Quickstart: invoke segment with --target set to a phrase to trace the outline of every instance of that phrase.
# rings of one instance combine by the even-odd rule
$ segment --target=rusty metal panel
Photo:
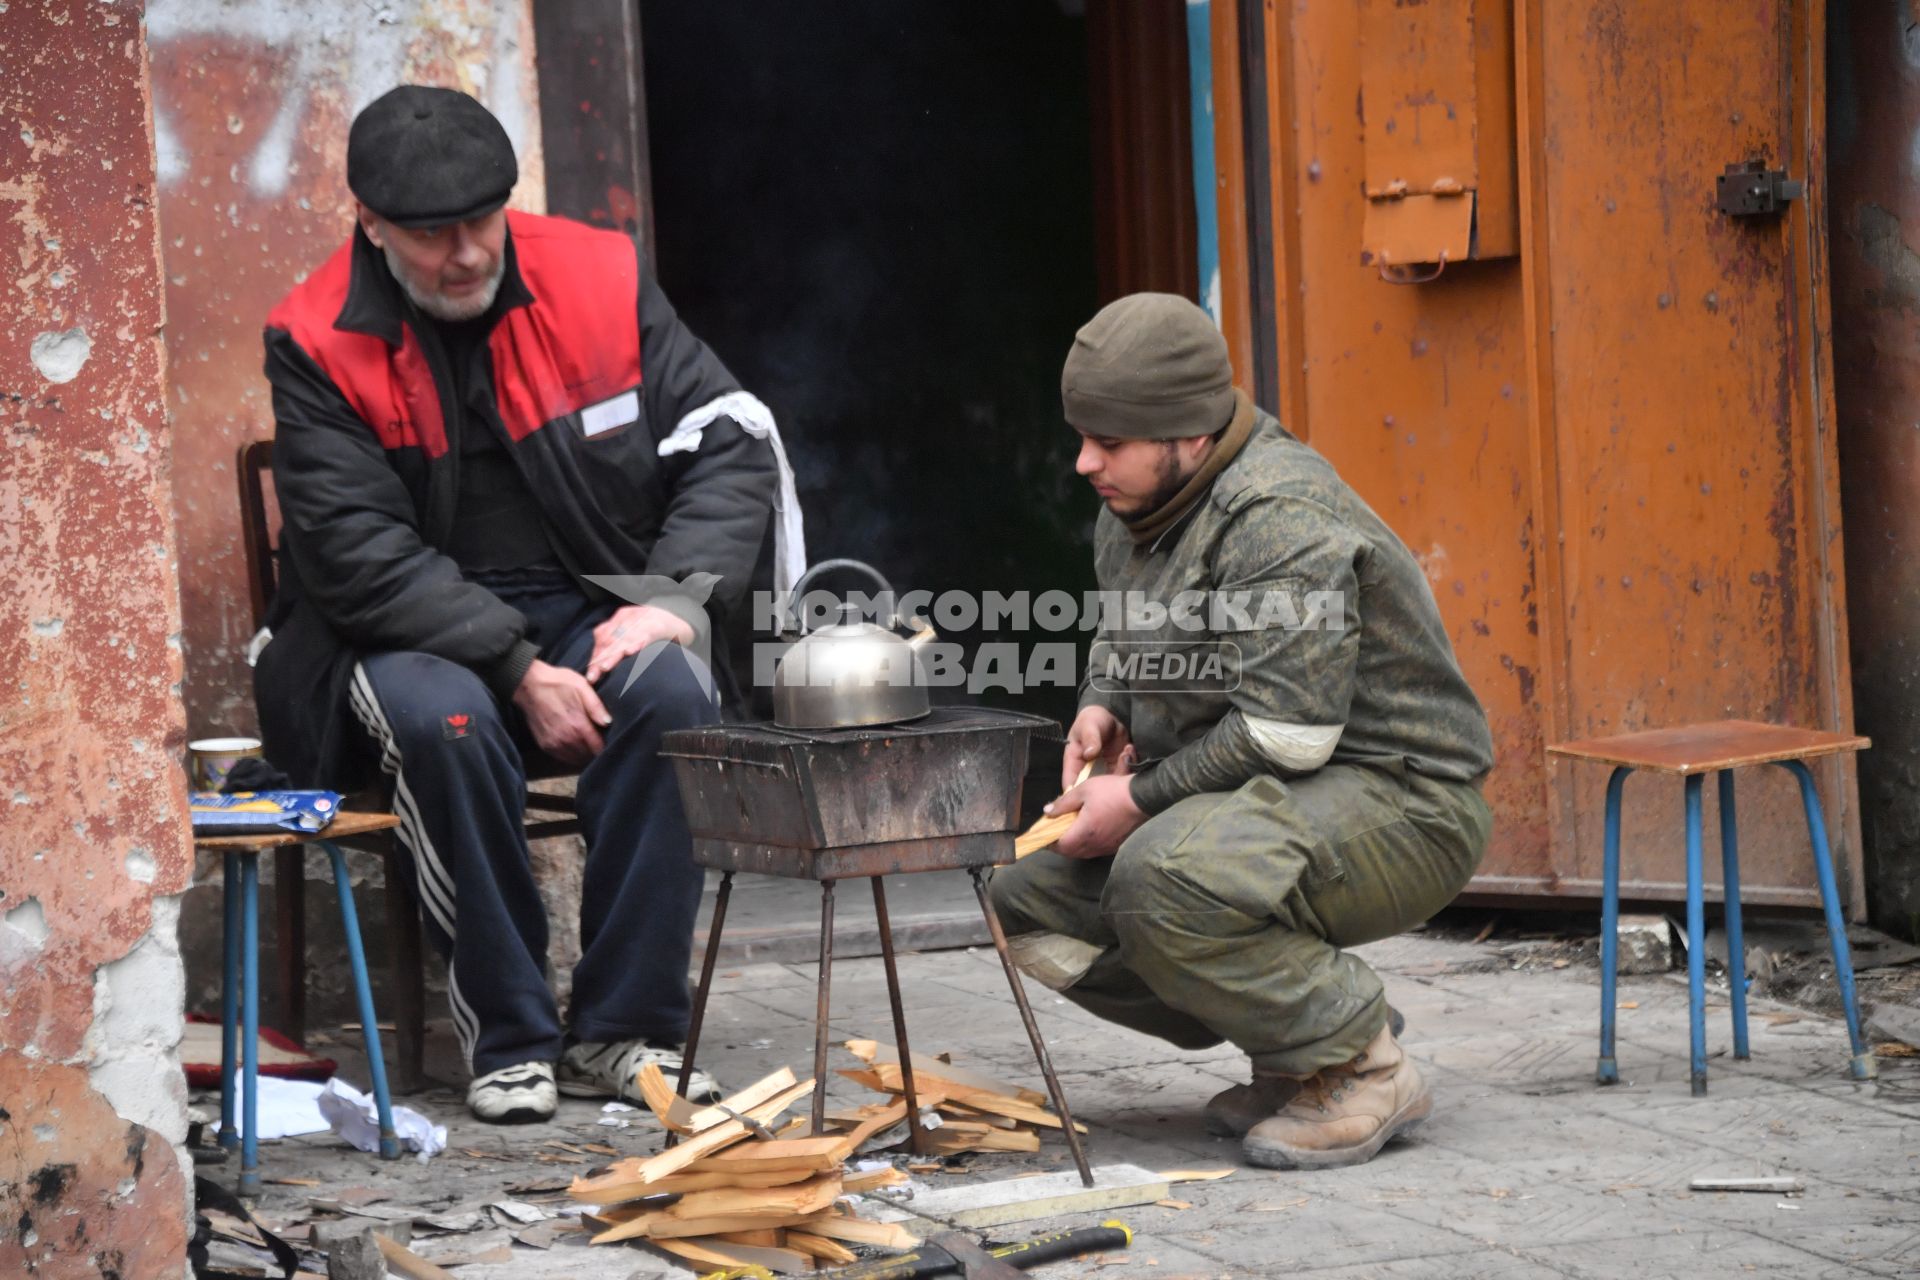
[[[1357,260],[1353,244],[1368,212],[1365,148],[1351,114],[1361,91],[1358,10],[1352,5],[1280,7],[1269,48],[1286,54],[1271,83],[1288,89],[1269,98],[1282,153],[1291,158],[1294,199],[1277,202],[1276,260],[1293,274],[1277,283],[1284,332],[1296,346],[1298,412],[1289,422],[1332,461],[1413,550],[1426,572],[1465,672],[1489,710],[1498,755],[1487,795],[1499,818],[1488,866],[1543,868],[1550,839],[1540,726],[1538,607],[1533,585],[1532,465],[1521,275],[1516,262],[1459,263],[1431,286],[1397,287]]]
[[[1475,215],[1475,258],[1507,257],[1520,252],[1518,195],[1513,0],[1474,0],[1474,50],[1476,85],[1476,139],[1479,152]]]
[[[1197,297],[1201,288],[1195,248],[1195,216],[1185,7],[1173,2],[1133,3],[1128,0],[1091,0],[1086,9],[1095,188],[1095,249],[1101,302],[1146,289]]]
[[[1227,340],[1237,383],[1252,388],[1255,378],[1253,283],[1248,275],[1249,233],[1246,216],[1246,171],[1242,100],[1240,5],[1223,1],[1210,5],[1210,51],[1213,76],[1215,161],[1219,181],[1216,196],[1220,266],[1220,301],[1217,319]]]
[[[1502,0],[1365,0],[1360,17],[1360,98],[1365,147],[1365,188],[1370,204],[1363,226],[1362,261],[1387,266],[1417,262],[1440,263],[1509,255],[1517,250],[1514,162],[1511,7]],[[1396,208],[1403,201],[1419,201],[1413,209]]]
[[[548,212],[637,235],[651,259],[655,248],[639,6],[631,0],[573,0],[566,4],[538,4],[531,9],[540,64],[542,152]]]
[[[1590,896],[1598,890],[1602,777],[1543,764],[1545,741],[1728,716],[1849,729],[1832,441],[1826,419],[1816,181],[1781,220],[1735,224],[1714,209],[1714,178],[1729,161],[1764,155],[1798,175],[1818,175],[1818,10],[1805,0],[1768,12],[1717,0],[1684,25],[1656,7],[1600,10],[1523,0],[1509,36],[1473,45],[1482,65],[1515,65],[1500,112],[1511,112],[1520,161],[1502,196],[1522,260],[1458,263],[1417,289],[1389,285],[1351,252],[1378,179],[1368,135],[1351,128],[1353,103],[1368,99],[1359,10],[1344,6],[1280,6],[1269,48],[1286,50],[1287,74],[1268,77],[1269,112],[1298,197],[1276,209],[1281,333],[1298,351],[1300,416],[1311,439],[1404,538],[1426,569],[1458,653],[1494,724],[1498,762],[1487,789],[1498,823],[1475,890],[1497,894]],[[1817,897],[1791,780],[1774,769],[1741,778],[1746,894],[1755,902],[1809,904]],[[1642,778],[1629,785],[1628,892],[1665,899],[1682,894],[1679,786]],[[1851,770],[1830,764],[1821,773],[1832,838],[1858,908]],[[1462,6],[1410,6],[1458,16]]]
[[[1831,135],[1830,142],[1834,382],[1849,561],[1873,569],[1872,590],[1851,592],[1848,614],[1859,729],[1873,738],[1876,749],[1859,759],[1864,849],[1876,923],[1909,936],[1920,935],[1920,703],[1913,695],[1920,678],[1920,525],[1920,456],[1913,423],[1920,418],[1920,234],[1920,186],[1913,178],[1912,141],[1920,132],[1920,78],[1912,74],[1906,34],[1911,14],[1896,5],[1853,3],[1833,6]]]
[[[1474,195],[1470,194],[1447,196],[1422,194],[1393,199],[1368,201],[1363,225],[1366,261],[1389,267],[1407,263],[1444,263],[1465,261],[1469,256],[1474,214]]]
[[[1457,192],[1477,187],[1475,72],[1472,0],[1364,0],[1361,6],[1361,70],[1366,164],[1365,185],[1370,199],[1394,198],[1411,193]]]
[[[1274,335],[1278,356],[1275,412],[1286,426],[1304,440],[1312,427],[1307,417],[1305,379],[1306,365],[1302,309],[1288,301],[1297,295],[1302,282],[1301,241],[1296,231],[1303,178],[1298,130],[1277,125],[1268,131],[1267,169],[1275,197],[1271,202],[1272,294],[1275,300]],[[1275,4],[1263,5],[1266,84],[1265,101],[1269,109],[1284,112],[1296,101],[1294,32],[1292,20]]]
[[[1805,78],[1824,61],[1808,55],[1807,4],[1756,6],[1721,0],[1680,23],[1655,6],[1598,11],[1543,5],[1537,39],[1544,205],[1530,250],[1547,281],[1547,329],[1555,418],[1541,428],[1553,433],[1565,588],[1563,701],[1570,736],[1588,736],[1731,716],[1835,730],[1849,728],[1836,597],[1838,514],[1824,500],[1835,466],[1831,433],[1819,429],[1810,333],[1817,321],[1805,200],[1789,218],[1739,221],[1715,209],[1713,179],[1729,162],[1764,156],[1802,176],[1819,87]],[[1754,901],[1817,902],[1796,793],[1783,771],[1761,769],[1741,778],[1743,884]],[[1678,787],[1654,780],[1631,783],[1623,871],[1628,893],[1673,897],[1680,887]],[[1554,864],[1556,892],[1590,890],[1600,879],[1602,778],[1578,771]],[[1847,836],[1853,813],[1851,768],[1833,763],[1821,771],[1836,835]],[[1840,840],[1848,868],[1857,868],[1858,840]]]

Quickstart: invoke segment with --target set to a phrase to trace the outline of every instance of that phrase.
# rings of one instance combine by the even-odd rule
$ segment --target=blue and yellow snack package
[[[233,793],[195,792],[190,796],[191,826],[197,835],[264,833],[278,831],[321,832],[332,820],[339,807],[341,794],[323,790],[277,790]]]

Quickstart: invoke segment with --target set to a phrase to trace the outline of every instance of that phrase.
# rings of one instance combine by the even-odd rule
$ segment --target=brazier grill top
[[[1030,734],[1037,730],[1056,736],[1061,732],[1054,720],[1024,713],[965,707],[942,707],[919,720],[897,725],[815,730],[782,729],[768,724],[715,725],[669,733],[661,750],[673,759],[698,863],[721,869],[818,880],[991,865],[1011,861]]]

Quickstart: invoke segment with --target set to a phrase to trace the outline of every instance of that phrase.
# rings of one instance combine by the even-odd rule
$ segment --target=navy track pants
[[[697,660],[671,643],[621,662],[596,686],[612,718],[602,752],[578,776],[577,799],[586,847],[580,927],[582,949],[565,1026],[546,980],[547,922],[523,829],[527,760],[540,758],[517,707],[499,705],[477,675],[459,664],[416,651],[365,656],[354,673],[352,703],[392,781],[399,842],[410,858],[428,933],[448,963],[451,1012],[469,1067],[477,1075],[527,1061],[555,1061],[568,1041],[684,1040],[690,1009],[688,978],[692,931],[702,889],[671,761],[658,755],[664,733],[719,720],[710,683],[696,675]],[[570,585],[497,593],[525,614],[543,661],[583,671],[592,652],[592,631],[616,606],[591,602]]]

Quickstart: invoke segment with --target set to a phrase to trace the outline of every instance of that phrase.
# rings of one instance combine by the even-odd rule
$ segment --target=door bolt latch
[[[1717,180],[1717,208],[1731,217],[1753,217],[1773,215],[1782,212],[1788,202],[1802,197],[1805,189],[1804,181],[1790,179],[1785,169],[1770,169],[1763,158],[1727,165]]]

